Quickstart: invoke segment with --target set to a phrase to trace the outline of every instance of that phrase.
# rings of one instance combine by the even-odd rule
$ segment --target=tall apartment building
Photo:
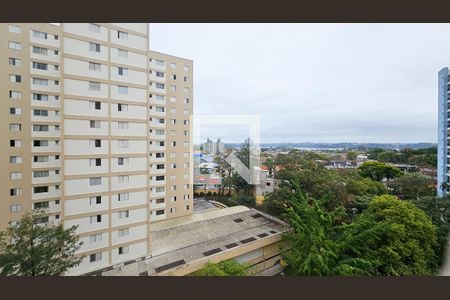
[[[445,189],[440,188],[446,183],[449,183],[448,165],[450,164],[449,157],[450,157],[449,148],[449,139],[450,121],[449,102],[450,98],[449,94],[450,90],[450,76],[449,69],[446,67],[439,71],[438,76],[438,147],[437,190],[438,196],[442,196],[446,193]]]
[[[193,211],[192,197],[193,163],[192,127],[193,61],[147,50],[149,43],[148,24],[128,23],[94,24],[90,23],[34,24],[0,24],[0,90],[2,94],[0,115],[1,165],[0,181],[4,187],[0,193],[0,230],[14,225],[25,211],[44,207],[49,213],[40,222],[63,222],[66,227],[77,225],[77,233],[83,242],[79,254],[85,255],[83,262],[68,274],[80,274],[104,268],[151,255],[152,242],[147,236],[152,223],[189,214]]]

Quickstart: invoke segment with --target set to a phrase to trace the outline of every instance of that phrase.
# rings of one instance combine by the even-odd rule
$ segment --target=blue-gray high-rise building
[[[438,105],[439,103],[438,112],[438,158],[437,181],[437,192],[438,196],[442,196],[449,191],[445,184],[449,183],[448,166],[449,161],[447,157],[448,155],[448,145],[449,120],[450,114],[448,111],[449,89],[450,76],[448,67],[444,67],[438,74],[438,89],[439,87],[438,96]]]

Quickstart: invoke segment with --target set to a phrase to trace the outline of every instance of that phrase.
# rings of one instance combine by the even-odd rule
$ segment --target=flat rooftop
[[[151,250],[152,256],[143,260],[130,262],[118,267],[99,272],[103,276],[146,276],[153,275],[217,254],[257,241],[281,234],[288,226],[279,220],[243,206],[236,206],[228,208],[204,211],[180,218],[160,222],[153,224],[150,232]]]

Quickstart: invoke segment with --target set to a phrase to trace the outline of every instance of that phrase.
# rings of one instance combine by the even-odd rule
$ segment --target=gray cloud
[[[194,59],[194,114],[260,114],[262,123],[262,142],[341,142],[437,142],[437,73],[441,68],[450,64],[450,28],[450,24],[150,24],[150,47],[154,50]],[[210,128],[210,138],[221,136],[228,142],[241,140],[242,130]]]

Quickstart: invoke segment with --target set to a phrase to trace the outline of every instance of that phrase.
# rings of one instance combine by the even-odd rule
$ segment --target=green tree
[[[54,276],[61,275],[70,268],[78,265],[81,261],[82,257],[74,255],[81,245],[75,233],[76,227],[74,226],[65,230],[62,224],[54,225],[48,223],[44,224],[37,224],[38,220],[44,216],[44,211],[27,212],[21,219],[18,225],[10,227],[0,233],[0,275],[7,275],[30,276]]]
[[[436,249],[437,261],[437,265],[442,265],[445,253],[447,249],[449,231],[450,231],[450,196],[440,197],[432,197],[424,197],[417,199],[411,200],[415,205],[423,210],[432,220],[433,224],[437,227],[438,235],[438,246]]]
[[[352,224],[347,225],[344,231],[343,242],[346,246],[345,253],[351,257],[358,257],[369,262],[370,268],[366,269],[370,275],[385,275],[394,276],[417,275],[431,275],[436,271],[438,266],[436,262],[437,230],[433,224],[430,217],[423,211],[410,202],[401,200],[391,195],[376,196],[369,204],[368,208],[359,215]]]
[[[370,178],[376,181],[381,181],[386,178],[387,180],[399,177],[403,174],[401,170],[398,169],[380,162],[366,162],[358,167],[361,176]]]
[[[405,175],[395,179],[389,183],[389,187],[392,189],[392,193],[404,199],[418,199],[424,196],[431,196],[435,193],[432,180],[423,175],[419,173],[415,172],[416,173],[406,173]]]
[[[195,276],[246,276],[251,275],[247,267],[242,265],[237,262],[233,260],[228,260],[224,261],[218,263],[208,262],[205,267],[198,271],[192,274]]]
[[[288,265],[288,274],[299,275],[362,275],[366,274],[368,262],[358,257],[347,257],[342,254],[345,247],[339,240],[342,228],[341,220],[345,214],[343,208],[338,208],[331,212],[324,211],[319,202],[311,198],[306,198],[299,190],[291,192],[291,197],[290,206],[286,208],[285,215],[292,229],[285,234],[285,238],[289,244],[289,248],[282,250],[283,261]]]
[[[357,153],[354,151],[349,151],[348,153],[347,151],[346,158],[346,159],[351,161],[355,161],[357,157]]]

